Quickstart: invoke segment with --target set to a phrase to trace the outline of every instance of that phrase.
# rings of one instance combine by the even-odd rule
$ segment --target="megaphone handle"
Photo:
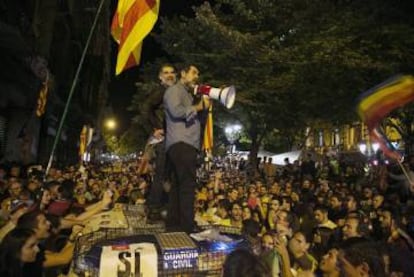
[[[194,107],[198,113],[199,112],[202,111],[206,109],[206,103],[204,102],[205,100],[204,96],[202,95],[201,99],[199,100],[201,101],[197,101],[199,102],[195,104]]]
[[[207,95],[203,95],[202,98],[202,104],[203,110],[209,109],[210,105],[211,107],[211,102],[209,97]],[[208,105],[205,104],[208,103]]]

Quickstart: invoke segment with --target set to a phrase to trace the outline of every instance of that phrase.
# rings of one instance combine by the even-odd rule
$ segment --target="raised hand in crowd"
[[[106,190],[103,195],[101,202],[104,207],[105,208],[106,208],[112,203],[113,199],[113,197],[114,193],[110,190]]]
[[[76,240],[78,236],[79,237],[82,233],[81,234],[82,230],[83,232],[84,226],[79,225],[75,225],[72,227],[72,231],[69,237],[69,241],[73,241],[72,242]]]
[[[283,235],[279,234],[276,234],[273,238],[274,244],[274,248],[279,254],[281,258],[281,262],[282,268],[281,273],[282,271],[282,276],[287,277],[293,277],[293,275],[291,271],[291,267],[288,249],[287,246],[287,237]]]
[[[153,136],[157,139],[162,139],[164,135],[164,130],[162,129],[154,129]]]

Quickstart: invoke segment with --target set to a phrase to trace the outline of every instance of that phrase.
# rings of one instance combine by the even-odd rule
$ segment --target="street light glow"
[[[107,119],[105,123],[106,128],[110,130],[114,130],[117,126],[117,124],[115,120],[116,119],[111,118],[109,119]]]
[[[365,143],[360,143],[358,146],[360,151],[362,154],[366,154],[367,146]]]
[[[235,125],[228,125],[224,130],[226,137],[230,143],[231,144],[230,146],[231,148],[230,153],[233,153],[235,149],[235,145],[234,144],[235,142],[240,136],[242,128],[242,126],[238,124],[233,124]]]
[[[227,126],[225,129],[226,136],[227,135],[229,135],[232,131],[232,127],[231,126]]]
[[[380,147],[379,143],[372,143],[372,148],[375,154],[379,149]]]
[[[241,129],[242,131],[242,126],[238,124],[234,124],[236,125],[229,125],[226,127],[225,128],[225,133],[228,140],[233,144],[235,140],[237,140],[240,135]]]

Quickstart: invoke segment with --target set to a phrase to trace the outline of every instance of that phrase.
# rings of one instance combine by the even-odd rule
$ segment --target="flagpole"
[[[95,29],[105,0],[101,0],[97,11],[95,16],[94,21],[88,36],[78,67],[67,99],[64,111],[62,115],[53,145],[49,160],[46,169],[44,176],[45,180],[51,167],[53,160],[58,141],[60,137],[61,133],[72,97],[74,93],[75,89],[83,63],[93,34]]]
[[[398,163],[403,173],[409,182],[411,187],[411,184],[413,184],[413,181],[409,175],[406,169],[402,163],[401,160],[398,160]]]

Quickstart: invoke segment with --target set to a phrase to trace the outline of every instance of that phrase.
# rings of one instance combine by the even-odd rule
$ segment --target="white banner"
[[[107,246],[103,247],[100,262],[100,270],[99,277],[151,277],[158,276],[158,260],[157,251],[154,244],[150,243],[137,243],[135,244]]]

